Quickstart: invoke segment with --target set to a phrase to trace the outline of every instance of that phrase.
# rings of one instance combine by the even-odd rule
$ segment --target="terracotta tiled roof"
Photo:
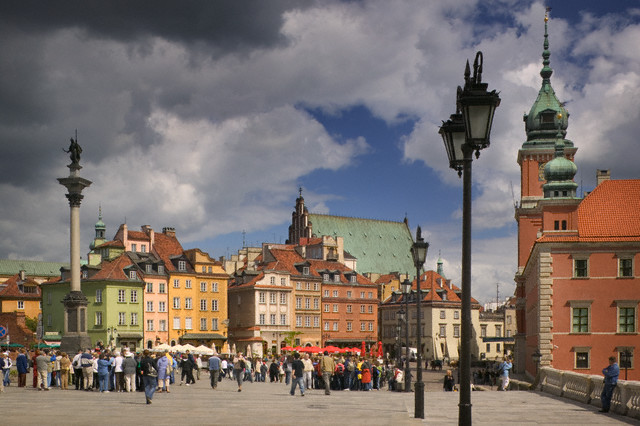
[[[609,180],[601,183],[580,203],[578,210],[578,227],[580,237],[640,237],[640,180]]]
[[[125,254],[122,255],[110,261],[106,260],[102,261],[100,265],[100,269],[95,274],[91,276],[90,280],[127,280],[129,279],[128,275],[124,272],[124,268],[134,265],[130,258]]]
[[[347,284],[350,282],[345,278],[345,274],[356,273],[354,271],[343,264],[333,261],[327,261],[315,259],[306,259],[301,256],[292,247],[280,246],[277,248],[271,248],[270,251],[275,260],[267,263],[259,264],[258,267],[260,274],[246,283],[240,284],[232,284],[232,287],[242,287],[259,285],[257,283],[264,278],[264,272],[269,270],[285,272],[294,275],[300,275],[300,271],[294,266],[303,262],[309,264],[310,277],[321,278],[324,271],[339,271],[340,275],[341,283]],[[356,282],[361,285],[376,285],[364,275],[356,274]]]
[[[140,231],[138,231],[128,230],[128,236],[127,234],[128,239],[137,240],[141,240],[150,241],[150,238],[147,233]]]
[[[545,234],[536,242],[627,242],[640,240],[640,180],[609,180],[601,183],[578,205],[578,234]]]
[[[388,283],[394,280],[398,280],[399,278],[399,274],[395,274],[391,273],[393,274],[385,274],[380,276],[374,283],[378,284]]]
[[[120,248],[124,248],[124,244],[122,241],[118,240],[113,240],[104,243],[94,248],[96,249],[100,248],[113,247]]]
[[[155,241],[153,249],[164,262],[165,268],[168,272],[174,272],[177,270],[171,261],[171,257],[178,256],[183,254],[183,249],[176,237],[172,237],[162,233],[155,233]]]
[[[25,276],[25,280],[21,280],[19,274],[16,274],[5,281],[4,283],[0,284],[0,298],[5,299],[40,299],[41,297],[40,285],[34,280]],[[19,283],[31,287],[35,286],[35,293],[26,293],[20,290]]]
[[[423,294],[423,302],[444,302],[461,303],[461,299],[459,295],[460,289],[454,285],[450,283],[443,277],[433,270],[428,270],[421,277],[421,290]],[[404,296],[400,296],[393,301],[393,303],[402,303]],[[417,283],[415,279],[412,282],[412,290],[417,291]],[[473,304],[478,304],[478,301],[472,297],[470,302]],[[446,293],[446,300],[444,300],[442,295]],[[438,282],[439,279],[442,284],[442,287]],[[384,302],[390,301],[391,297]]]

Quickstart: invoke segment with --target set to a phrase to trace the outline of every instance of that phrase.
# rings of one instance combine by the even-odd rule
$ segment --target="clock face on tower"
[[[544,174],[544,170],[546,163],[540,161],[538,169],[538,173],[539,181],[544,181],[545,179]]]

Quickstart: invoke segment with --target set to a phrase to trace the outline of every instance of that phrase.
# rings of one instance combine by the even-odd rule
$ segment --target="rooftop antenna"
[[[245,238],[246,236],[246,232],[244,229],[242,232],[242,247],[245,248],[246,248],[246,242]]]
[[[496,283],[496,310],[498,309],[499,303],[499,283]]]

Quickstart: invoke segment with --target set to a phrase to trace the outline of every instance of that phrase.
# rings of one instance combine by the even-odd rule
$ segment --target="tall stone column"
[[[79,349],[85,349],[91,346],[91,340],[87,332],[87,312],[88,300],[82,292],[81,287],[80,262],[80,205],[83,198],[82,191],[93,182],[78,176],[78,171],[82,168],[79,164],[81,149],[77,143],[77,140],[71,139],[71,145],[68,151],[71,155],[72,164],[68,165],[71,174],[65,178],[58,178],[59,183],[67,188],[68,192],[66,196],[69,201],[70,209],[70,291],[62,301],[65,309],[64,320],[64,330],[60,348],[62,351],[73,354]]]

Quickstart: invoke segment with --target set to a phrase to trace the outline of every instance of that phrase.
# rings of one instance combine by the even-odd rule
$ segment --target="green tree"
[[[29,329],[30,330],[35,333],[37,331],[38,319],[37,317],[32,318],[28,317],[25,317],[25,323],[26,325]]]

